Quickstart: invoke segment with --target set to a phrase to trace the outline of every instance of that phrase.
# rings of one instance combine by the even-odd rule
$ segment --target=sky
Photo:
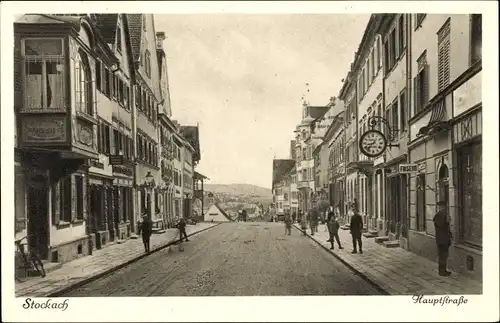
[[[167,38],[164,43],[167,59],[173,118],[185,125],[200,125],[201,161],[196,170],[210,178],[209,183],[225,184],[240,183],[252,184],[271,188],[273,158],[290,158],[290,142],[294,137],[293,131],[301,119],[303,95],[311,105],[326,105],[331,97],[337,95],[352,62],[370,15],[328,14],[279,14],[263,15],[221,14],[179,15],[155,15],[155,29],[166,33]]]

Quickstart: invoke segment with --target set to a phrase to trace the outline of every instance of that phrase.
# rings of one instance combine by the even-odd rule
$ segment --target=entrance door
[[[47,180],[45,176],[40,174],[31,175],[28,187],[27,201],[28,205],[28,244],[29,248],[37,253],[41,259],[48,259],[49,234],[48,213],[48,197]]]

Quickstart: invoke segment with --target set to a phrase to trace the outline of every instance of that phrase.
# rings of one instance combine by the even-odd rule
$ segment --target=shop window
[[[460,238],[463,243],[480,248],[482,248],[482,223],[483,219],[482,214],[482,144],[478,142],[470,144],[459,149],[457,153],[458,165],[458,187],[460,222]]]

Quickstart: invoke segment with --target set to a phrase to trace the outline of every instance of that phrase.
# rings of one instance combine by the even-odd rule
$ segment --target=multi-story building
[[[158,136],[160,145],[160,165],[162,181],[160,198],[162,207],[162,213],[164,225],[168,228],[175,226],[174,213],[174,199],[175,189],[173,177],[173,168],[174,152],[173,133],[176,132],[176,125],[171,121],[172,112],[168,79],[168,73],[166,55],[163,44],[166,37],[164,32],[156,32],[156,47],[160,77],[161,102],[158,108]]]
[[[345,221],[344,198],[345,174],[344,151],[344,139],[345,141],[344,132],[344,111],[341,111],[332,121],[324,137],[324,142],[328,149],[328,166],[329,204],[338,210],[342,221]]]
[[[195,150],[187,140],[183,138],[184,140],[182,150],[183,167],[182,171],[183,181],[183,217],[188,218],[192,217],[193,213],[193,207],[192,203],[193,199],[193,190],[194,162],[193,155]]]
[[[344,205],[344,211],[347,215],[349,209],[352,205],[357,203],[357,183],[358,175],[356,169],[352,167],[352,164],[357,162],[358,158],[357,122],[357,109],[356,86],[357,82],[356,75],[350,71],[345,78],[341,89],[338,98],[343,101],[345,109],[344,120],[345,165],[345,182],[344,190],[345,194]],[[345,221],[349,222],[351,218],[347,217]],[[353,66],[351,65],[351,71]]]
[[[288,174],[289,174],[290,178],[290,208],[291,214],[295,213],[297,216],[298,212],[298,198],[297,179],[296,166],[294,165]]]
[[[348,126],[354,128],[354,120],[356,124],[356,129],[353,128],[355,140],[352,142],[358,143],[361,135],[370,128],[368,121],[370,117],[377,114],[382,108],[383,89],[381,67],[382,47],[379,32],[381,22],[383,14],[373,14],[370,18],[359,46],[351,71],[355,76],[357,99],[356,117],[352,119],[352,123]],[[365,227],[372,229],[376,229],[376,224],[372,221],[374,212],[373,207],[372,185],[373,163],[373,159],[366,156],[357,148],[354,159],[349,161],[347,165],[350,185],[354,184],[354,194],[350,198],[351,202],[356,199],[356,205],[358,210],[362,216]]]
[[[408,152],[410,163],[416,166],[416,171],[410,175],[410,213],[409,240],[410,250],[433,260],[436,258],[433,218],[437,210],[436,202],[441,201],[446,203],[451,222],[453,237],[449,264],[453,270],[477,278],[482,278],[482,147],[481,143],[482,127],[482,98],[481,94],[482,60],[482,15],[413,14],[408,17],[410,41],[408,52],[412,54],[408,66],[408,74],[411,78],[412,90],[410,94],[411,99]]]
[[[133,127],[132,123],[134,107],[131,90],[135,79],[130,43],[128,39],[128,21],[126,15],[120,14],[94,14],[90,16],[107,47],[106,51],[112,55],[95,60],[95,79],[98,123],[97,128],[97,139],[99,159],[90,161],[88,184],[89,206],[89,217],[92,221],[89,226],[91,237],[94,245],[99,249],[110,241],[127,238],[134,226],[133,215],[133,156]]]
[[[121,15],[114,15],[105,29],[114,36],[103,35],[101,16],[25,15],[14,25],[15,37],[15,101],[17,130],[15,155],[16,169],[16,203],[16,239],[29,234],[28,248],[37,252],[44,261],[66,262],[83,255],[91,253],[95,246],[99,247],[113,237],[125,238],[129,230],[130,207],[126,202],[115,197],[115,183],[123,179],[123,187],[128,184],[129,175],[118,172],[110,165],[114,156],[123,161],[130,161],[130,133],[131,123],[130,84],[133,72],[130,68],[129,56],[130,50],[127,46],[127,20]],[[115,138],[121,138],[120,146],[116,143]],[[121,194],[127,194],[131,190],[121,190]],[[123,136],[114,135],[115,130]]]
[[[296,146],[297,168],[297,176],[298,182],[297,187],[299,191],[299,209],[305,212],[311,208],[314,198],[315,187],[314,164],[313,152],[316,147],[322,140],[315,134],[316,129],[315,126],[317,121],[324,116],[330,108],[329,106],[311,106],[304,102],[302,109],[302,122],[297,126],[295,131],[296,135],[295,142]]]
[[[174,122],[176,131],[173,134],[173,148],[174,152],[173,169],[173,181],[174,185],[173,204],[174,209],[173,212],[174,220],[175,224],[183,214],[182,200],[183,202],[183,168],[184,168],[182,156],[183,148],[183,144],[184,140],[178,133],[180,127],[178,123]]]
[[[408,248],[408,201],[407,196],[408,178],[403,166],[408,163],[407,149],[408,135],[408,116],[409,98],[407,90],[411,85],[407,76],[407,64],[410,57],[408,53],[408,15],[402,14],[384,14],[380,30],[383,44],[383,73],[384,91],[383,110],[377,110],[377,115],[385,119],[390,128],[379,123],[379,130],[383,131],[389,143],[385,153],[375,160],[375,171],[372,179],[373,185],[374,210],[377,221],[372,224],[377,233],[388,237],[390,241],[399,240],[401,246]]]
[[[272,187],[273,201],[276,211],[276,215],[284,215],[284,193],[285,179],[286,175],[290,172],[295,165],[295,161],[288,159],[273,159],[273,174]],[[288,187],[288,191],[290,190]]]
[[[161,179],[158,137],[158,107],[162,100],[160,73],[160,69],[158,63],[156,43],[156,35],[154,25],[154,19],[152,14],[127,14],[129,25],[130,39],[136,74],[134,94],[136,108],[133,126],[136,145],[135,171],[136,201],[136,215],[146,215],[152,220],[155,228],[161,229],[164,225],[163,217],[161,213],[160,198],[162,177]]]

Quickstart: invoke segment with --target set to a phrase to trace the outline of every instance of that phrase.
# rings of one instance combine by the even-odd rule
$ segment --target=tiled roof
[[[273,162],[273,181],[272,183],[273,187],[278,182],[282,180],[283,176],[295,166],[295,161],[290,159],[274,159]]]
[[[134,61],[138,60],[140,56],[141,35],[142,29],[141,31],[142,23],[142,14],[127,14],[128,25],[133,57]]]
[[[215,205],[219,210],[229,221],[233,221],[233,218],[232,217],[228,215],[226,211],[222,209],[218,203],[215,203]]]
[[[102,37],[104,41],[108,44],[114,44],[116,35],[116,31],[118,19],[118,14],[93,14],[92,17],[94,19],[95,25]]]
[[[314,119],[317,119],[323,116],[329,109],[329,107],[327,106],[308,106],[307,108],[310,116]]]
[[[72,16],[60,16],[41,14],[25,14],[14,23],[21,24],[71,24],[77,26],[81,23],[81,16],[76,17]]]

